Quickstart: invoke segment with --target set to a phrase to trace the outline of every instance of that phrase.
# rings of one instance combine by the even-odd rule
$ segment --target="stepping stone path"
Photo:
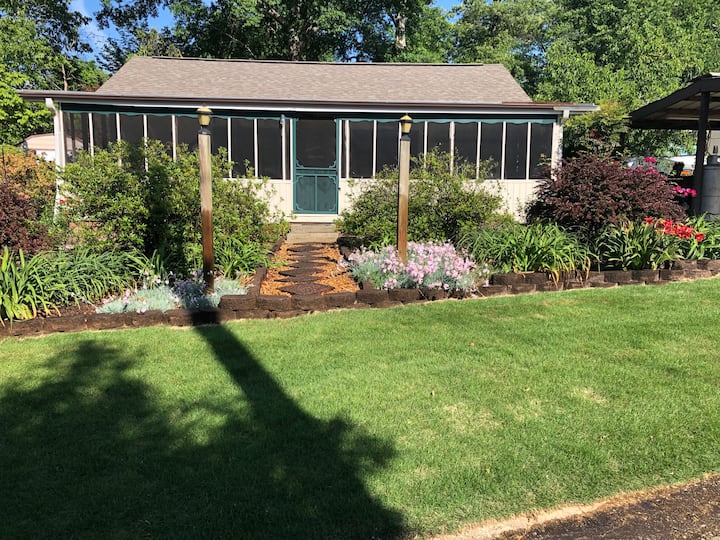
[[[288,282],[287,286],[280,287],[280,291],[295,295],[319,294],[332,291],[333,287],[317,283],[317,279],[321,279],[322,270],[321,266],[327,260],[322,255],[323,244],[295,244],[287,248],[290,256],[288,269],[279,272],[282,277],[282,282]]]

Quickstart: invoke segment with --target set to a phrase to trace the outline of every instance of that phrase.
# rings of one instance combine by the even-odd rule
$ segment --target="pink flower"
[[[651,164],[655,164],[657,163],[657,159],[651,156],[648,156],[644,158],[645,163]]]

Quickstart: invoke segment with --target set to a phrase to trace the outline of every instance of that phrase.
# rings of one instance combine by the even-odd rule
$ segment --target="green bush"
[[[36,316],[39,312],[48,313],[56,307],[50,300],[52,294],[46,289],[50,285],[44,277],[42,270],[43,261],[37,256],[26,261],[22,249],[17,254],[4,247],[0,259],[0,324],[4,325],[5,320],[19,320],[30,319]]]
[[[461,242],[478,264],[487,263],[497,270],[504,272],[524,272],[547,271],[557,280],[561,272],[578,270],[587,271],[590,267],[592,255],[587,245],[576,236],[556,224],[535,223],[530,225],[519,225],[483,228],[465,235]]]
[[[413,161],[415,166],[411,171],[408,218],[408,238],[412,241],[440,241],[455,240],[464,232],[484,224],[493,218],[501,207],[501,198],[484,189],[482,180],[475,180],[475,167],[461,163],[455,163],[451,173],[449,154],[431,152]],[[398,169],[384,169],[374,180],[369,180],[351,200],[350,208],[342,212],[338,225],[340,232],[357,237],[358,243],[371,246],[381,246],[394,242],[397,230]]]
[[[197,268],[200,260],[201,235],[198,154],[179,147],[174,160],[160,142],[154,141],[135,146],[120,142],[105,150],[97,150],[94,156],[81,152],[76,162],[68,165],[63,174],[68,221],[73,225],[75,241],[98,251],[113,249],[139,249],[147,255],[158,252],[167,266],[184,273]],[[265,245],[275,241],[288,229],[285,220],[270,210],[267,200],[268,183],[264,180],[228,180],[231,165],[222,150],[213,157],[213,213],[215,242],[222,242],[231,239],[236,242]]]

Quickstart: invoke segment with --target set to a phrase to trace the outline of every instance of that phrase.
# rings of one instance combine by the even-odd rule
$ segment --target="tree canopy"
[[[0,73],[0,105],[6,118],[28,115],[18,126],[36,131],[38,119],[19,111],[8,89],[22,87],[64,89],[92,88],[101,82],[103,75],[87,57],[92,52],[107,71],[117,70],[132,54],[195,57],[334,61],[503,63],[534,99],[548,101],[593,102],[603,105],[601,113],[569,124],[569,134],[607,133],[614,152],[661,151],[683,142],[676,134],[650,132],[626,133],[625,116],[631,110],[675,90],[697,76],[720,68],[720,34],[716,27],[720,6],[710,0],[465,0],[448,12],[428,0],[173,0],[104,0],[95,18],[100,27],[113,31],[102,50],[92,51],[81,30],[89,18],[69,8],[67,0],[0,0],[0,58],[5,66]],[[163,28],[154,28],[152,22],[160,13],[170,14]]]

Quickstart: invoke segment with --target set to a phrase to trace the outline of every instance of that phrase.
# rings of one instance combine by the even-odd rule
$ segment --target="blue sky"
[[[85,27],[84,32],[86,37],[93,47],[96,54],[102,49],[103,44],[108,37],[112,37],[112,32],[106,29],[102,31],[94,20],[93,14],[100,9],[100,0],[71,0],[71,9],[79,12],[91,18],[91,23]],[[462,0],[434,0],[434,4],[447,10],[451,9],[454,6],[462,3]],[[169,17],[163,14],[154,21],[157,27],[161,27],[167,24]]]

